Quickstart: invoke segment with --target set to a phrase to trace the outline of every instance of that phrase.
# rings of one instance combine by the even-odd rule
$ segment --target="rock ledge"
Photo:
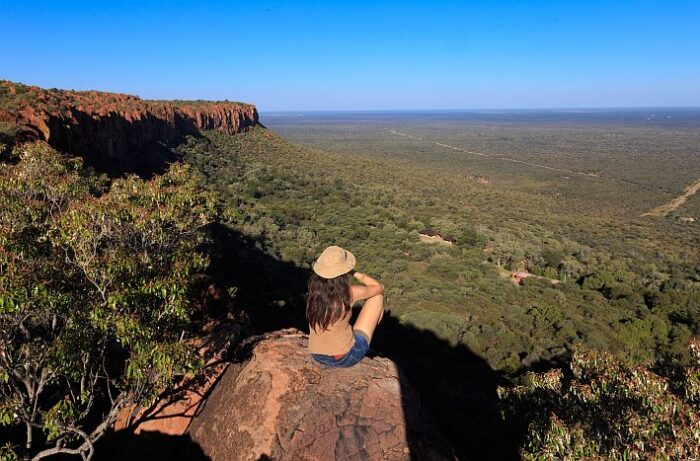
[[[421,459],[435,460],[456,459],[453,451],[432,424],[417,395],[402,376],[394,362],[384,358],[365,358],[360,364],[348,369],[326,369],[315,363],[306,350],[307,336],[295,330],[285,330],[263,336],[249,348],[249,358],[240,364],[230,366],[215,387],[201,411],[193,420],[188,430],[190,439],[212,460],[257,460],[262,459],[285,460],[398,460]],[[179,450],[179,459],[188,459],[187,450]]]

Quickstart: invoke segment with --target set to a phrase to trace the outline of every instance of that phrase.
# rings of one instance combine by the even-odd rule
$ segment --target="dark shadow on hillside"
[[[306,330],[305,312],[304,308],[306,285],[310,271],[279,260],[263,251],[261,243],[249,238],[230,228],[215,222],[210,229],[215,241],[210,266],[211,275],[225,287],[236,287],[236,304],[242,307],[249,315],[254,335],[291,327]]]
[[[440,431],[444,434],[462,460],[501,459],[517,459],[517,443],[522,437],[522,430],[507,429],[501,417],[496,389],[498,385],[507,384],[506,379],[490,367],[487,362],[463,345],[454,346],[429,332],[401,324],[396,318],[387,313],[374,338],[370,354],[389,358],[398,364],[410,384],[418,393]],[[265,253],[259,243],[221,225],[212,227],[219,253],[213,259],[211,267],[213,275],[226,285],[238,287],[238,300],[249,315],[256,334],[292,327],[307,331],[304,302],[309,271],[278,260]]]
[[[508,381],[499,373],[494,371],[485,360],[461,344],[454,346],[429,331],[404,325],[394,316],[386,314],[373,339],[369,355],[387,357],[398,364],[412,386],[416,389],[441,431],[451,443],[461,460],[502,459],[518,459],[515,441],[520,438],[507,428],[501,417],[496,389],[500,385],[507,385]]]
[[[58,117],[50,115],[47,122],[51,133],[48,142],[55,148],[70,155],[83,157],[86,165],[101,173],[105,173],[112,177],[122,176],[126,174],[136,174],[145,179],[164,172],[169,164],[177,159],[172,149],[183,142],[187,135],[200,136],[199,132],[193,120],[174,113],[172,123],[148,113],[129,119],[114,113],[107,117],[94,118],[91,113],[72,108],[70,118]]]

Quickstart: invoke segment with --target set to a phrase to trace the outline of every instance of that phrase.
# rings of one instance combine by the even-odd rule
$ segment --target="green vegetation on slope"
[[[557,459],[563,454],[632,459],[665,452],[669,459],[681,459],[694,450],[697,399],[681,393],[697,391],[697,370],[669,367],[662,377],[635,363],[657,359],[670,363],[688,363],[688,340],[699,331],[698,254],[686,227],[673,222],[638,219],[644,198],[618,218],[613,203],[602,211],[578,201],[589,192],[604,195],[622,190],[614,183],[604,183],[603,191],[595,190],[599,183],[580,181],[568,186],[571,196],[539,193],[542,178],[524,179],[524,189],[481,183],[457,164],[447,167],[429,151],[424,162],[346,152],[341,154],[292,145],[264,129],[232,137],[210,132],[181,146],[180,153],[206,176],[205,184],[219,193],[227,224],[288,266],[307,267],[324,246],[334,243],[353,249],[363,270],[378,276],[388,288],[387,303],[393,315],[378,333],[373,347],[399,364],[463,459],[520,454],[531,459]],[[494,369],[508,372],[550,366],[551,360],[561,360],[566,368],[588,366],[592,371],[585,376],[557,372],[553,390],[544,391],[539,383],[548,376],[531,375],[522,379],[525,386],[501,391],[504,420],[494,416],[493,385],[502,379],[478,358],[483,356]],[[417,232],[427,225],[457,236],[457,246],[422,244]],[[519,287],[500,274],[521,266],[560,283],[530,277]],[[630,363],[574,352],[576,344],[625,357]],[[269,316],[280,316],[280,310],[303,312],[303,302],[270,305]],[[590,401],[576,393],[587,386],[592,389]],[[607,421],[594,416],[599,413],[621,416]],[[252,265],[247,270],[261,275],[266,269]],[[396,315],[408,328],[396,327]],[[613,379],[615,387],[597,387]],[[648,377],[652,388],[638,385]],[[682,415],[666,413],[676,407]]]
[[[210,132],[201,138],[191,138],[179,151],[207,177],[207,185],[219,192],[230,223],[242,233],[263,242],[267,251],[298,266],[306,266],[324,246],[333,243],[353,249],[366,272],[376,274],[388,287],[388,306],[406,323],[431,330],[452,344],[462,343],[488,360],[495,369],[515,371],[566,353],[578,343],[644,360],[682,356],[691,336],[700,332],[700,294],[697,277],[698,253],[687,251],[681,227],[653,233],[644,224],[600,219],[559,209],[559,202],[553,197],[485,186],[456,172],[358,155],[338,154],[291,145],[263,128],[233,137]],[[498,264],[510,270],[526,264],[533,273],[560,280],[556,285],[541,279],[527,279],[521,287],[500,276]],[[458,244],[452,247],[421,243],[417,232],[428,225],[457,236]]]

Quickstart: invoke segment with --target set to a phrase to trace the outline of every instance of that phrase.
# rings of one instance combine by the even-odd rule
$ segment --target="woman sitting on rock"
[[[308,346],[313,358],[322,364],[331,367],[349,367],[358,363],[367,353],[372,336],[383,315],[383,286],[371,277],[353,270],[356,260],[353,254],[337,246],[331,246],[325,249],[313,265],[313,273],[309,281],[309,290],[306,314],[310,329]],[[366,300],[353,326],[349,324],[352,312],[352,307],[356,302]],[[363,285],[350,285],[349,275],[353,276]]]

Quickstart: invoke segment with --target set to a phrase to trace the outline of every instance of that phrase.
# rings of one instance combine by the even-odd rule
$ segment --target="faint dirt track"
[[[661,217],[666,216],[671,212],[675,210],[685,203],[688,199],[700,190],[700,178],[693,183],[686,187],[683,193],[679,196],[666,203],[655,208],[641,215],[646,216]]]
[[[491,158],[525,165],[538,168],[562,172],[577,175],[589,177],[598,178],[598,174],[564,169],[528,162],[521,160],[500,156],[471,151],[455,146],[439,142],[391,129],[387,129],[387,132],[396,135],[430,143],[443,147],[473,155]]]

